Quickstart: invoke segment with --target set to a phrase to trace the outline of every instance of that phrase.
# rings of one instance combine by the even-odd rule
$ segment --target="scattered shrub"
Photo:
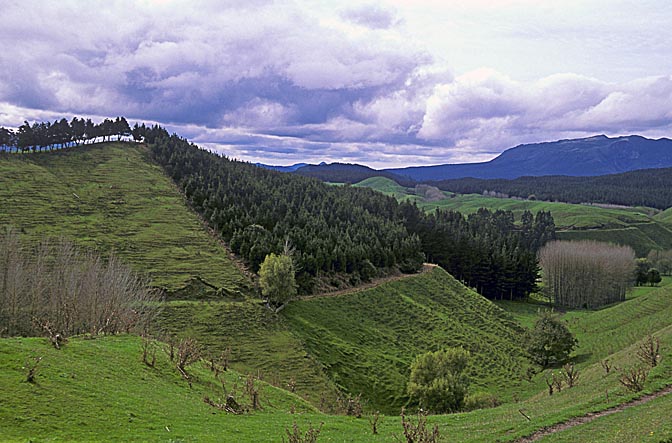
[[[292,428],[291,430],[287,428],[285,430],[287,439],[286,441],[284,435],[282,440],[283,442],[287,441],[287,443],[312,443],[316,442],[319,436],[321,431],[324,424],[325,423],[321,422],[318,428],[314,428],[311,423],[308,426],[308,428],[305,433],[302,432],[296,422],[293,422]]]
[[[427,424],[427,413],[421,409],[418,413],[418,418],[417,423],[413,423],[412,419],[406,417],[404,409],[402,407],[401,416],[403,435],[403,440],[396,440],[408,443],[438,443],[440,437],[439,426],[436,424],[430,429]]]
[[[619,379],[619,382],[629,390],[633,392],[639,392],[644,388],[644,384],[648,376],[648,369],[639,367],[641,368],[631,368],[623,370]]]
[[[652,368],[657,366],[660,359],[660,340],[656,337],[651,336],[653,335],[648,335],[644,342],[639,347],[637,351],[637,357],[644,363]]]
[[[484,409],[496,407],[500,405],[501,401],[494,395],[489,393],[483,392],[478,392],[473,394],[468,395],[465,399],[463,411],[467,412],[479,409]]]

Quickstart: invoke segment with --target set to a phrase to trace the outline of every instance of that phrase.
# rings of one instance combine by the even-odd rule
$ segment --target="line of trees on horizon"
[[[132,136],[135,141],[142,141],[142,134],[146,131],[145,126],[136,124],[132,129],[125,118],[120,116],[113,119],[106,118],[98,124],[89,119],[74,117],[69,121],[64,118],[50,122],[36,122],[30,123],[26,121],[15,130],[0,127],[0,150],[7,152],[36,152],[77,146],[93,141],[106,141],[127,139]]]

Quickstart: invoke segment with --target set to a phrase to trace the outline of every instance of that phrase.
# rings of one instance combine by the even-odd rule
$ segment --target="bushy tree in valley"
[[[297,287],[295,279],[295,269],[292,257],[288,254],[277,255],[271,252],[261,264],[259,271],[259,282],[263,296],[267,299],[270,305],[277,307],[284,305],[295,297],[297,292]]]
[[[578,343],[577,341],[564,322],[555,314],[546,310],[536,321],[533,329],[527,332],[525,339],[526,349],[531,360],[544,368],[565,362]]]
[[[464,373],[470,358],[469,352],[461,348],[449,348],[444,350],[426,353],[418,356],[412,364],[410,378],[407,388],[408,394],[419,403],[421,407],[436,413],[446,413],[459,411],[463,408],[469,385],[469,379]]]

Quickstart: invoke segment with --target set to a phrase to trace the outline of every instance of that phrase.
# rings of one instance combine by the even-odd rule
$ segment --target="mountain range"
[[[360,165],[342,163],[313,165],[300,164],[287,167],[264,167],[316,177],[326,181],[355,183],[371,176],[383,175],[396,180],[411,180],[419,182],[469,177],[490,179],[495,178],[511,179],[526,176],[562,175],[567,176],[595,176],[620,173],[634,170],[672,167],[672,140],[666,138],[650,139],[636,135],[613,137],[598,135],[592,137],[531,144],[524,144],[508,149],[491,161],[478,163],[452,164],[385,169],[379,171]]]

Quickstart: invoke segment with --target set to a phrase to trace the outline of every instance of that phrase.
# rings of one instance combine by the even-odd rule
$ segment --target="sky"
[[[15,127],[22,123],[76,116],[98,118],[123,115],[131,121],[156,122],[206,148],[240,160],[280,165],[339,161],[364,164],[377,168],[485,161],[518,144],[605,134],[611,136],[638,134],[654,138],[672,137],[672,3],[668,0],[492,0],[268,1],[264,0],[196,1],[147,0],[137,1],[1,1],[0,12],[0,126]]]

